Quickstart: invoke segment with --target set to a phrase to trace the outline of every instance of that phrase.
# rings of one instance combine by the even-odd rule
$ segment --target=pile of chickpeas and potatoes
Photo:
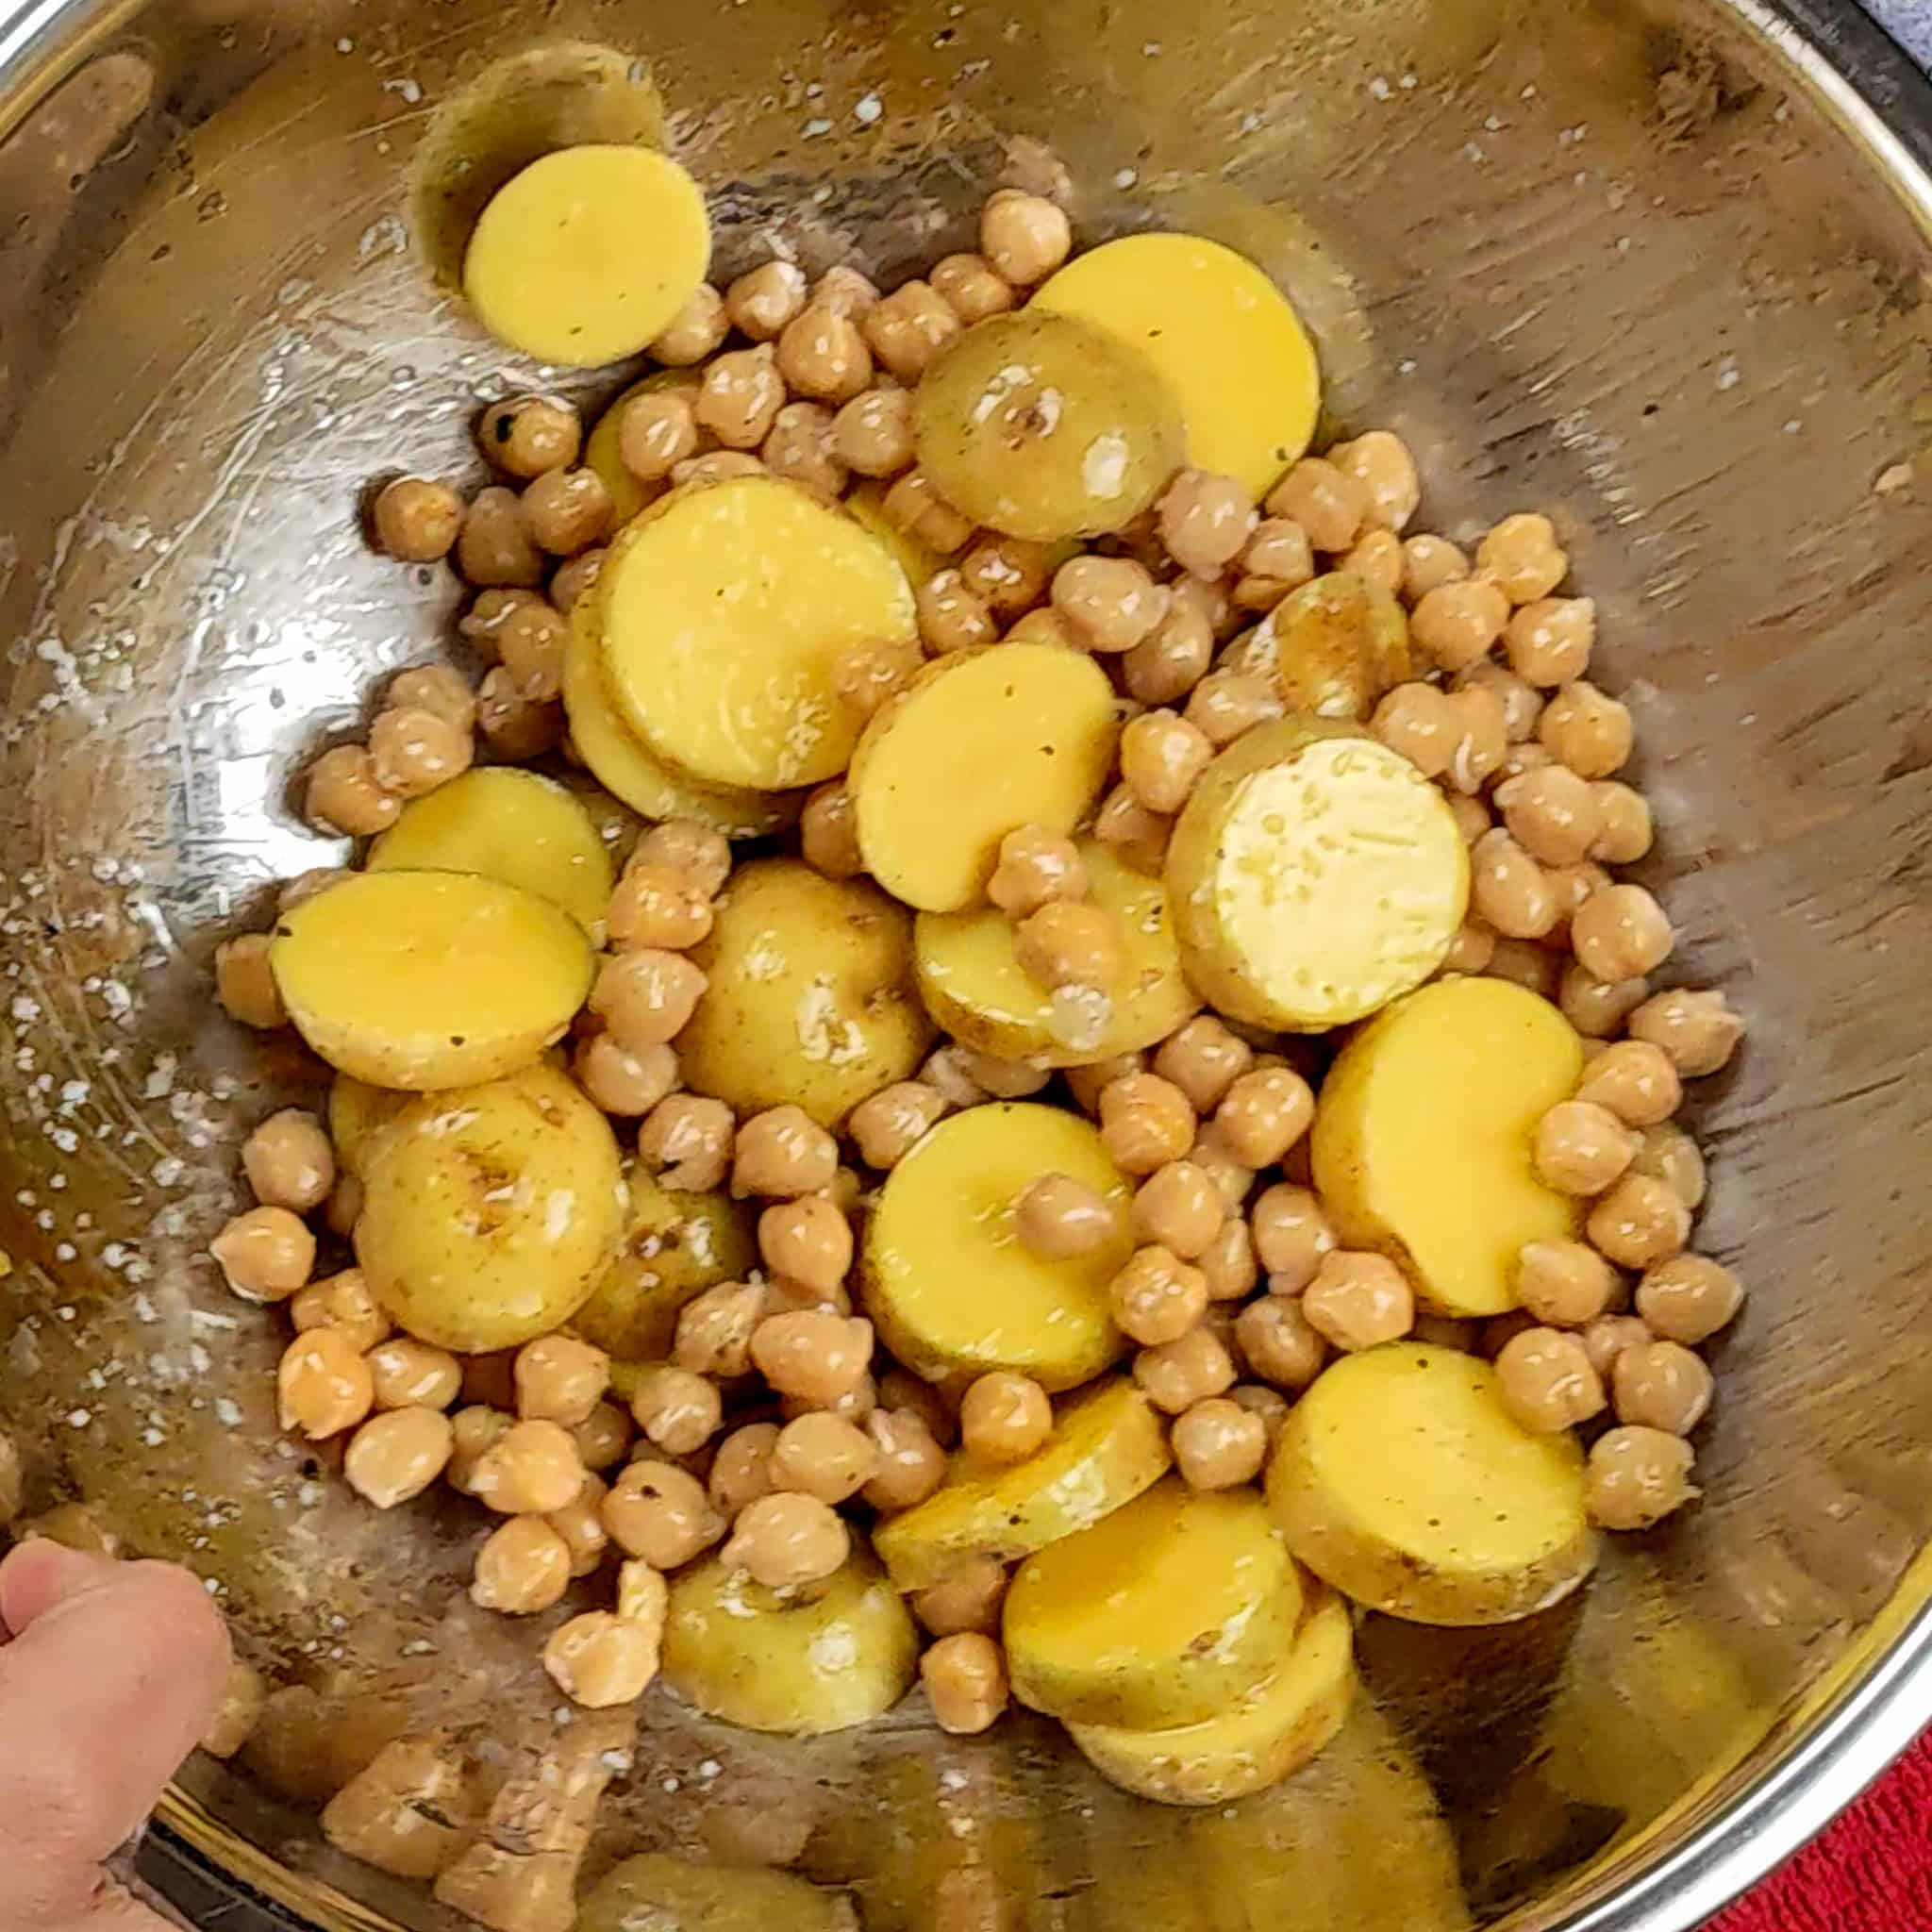
[[[533,393],[483,413],[486,488],[407,475],[374,497],[373,540],[401,563],[451,566],[472,592],[454,657],[394,676],[364,741],[322,751],[305,777],[308,820],[363,857],[289,882],[274,926],[220,948],[219,999],[245,1026],[296,1029],[337,1073],[328,1116],[276,1112],[242,1153],[255,1201],[211,1245],[234,1292],[287,1310],[281,1424],[308,1441],[345,1438],[342,1480],[385,1511],[445,1486],[476,1507],[475,1604],[531,1623],[533,1657],[580,1707],[627,1706],[654,1683],[731,1722],[808,1732],[883,1712],[917,1683],[947,1733],[984,1732],[1017,1696],[1062,1720],[1102,1771],[1151,1797],[1218,1803],[1306,1759],[1254,1743],[1350,1684],[1350,1605],[1436,1622],[1503,1622],[1582,1583],[1607,1531],[1644,1531],[1695,1498],[1693,1437],[1713,1398],[1704,1349],[1740,1312],[1743,1285],[1690,1244],[1706,1168],[1677,1116],[1688,1086],[1726,1067],[1744,1029],[1722,991],[1673,983],[1670,918],[1621,873],[1652,849],[1627,708],[1590,677],[1597,622],[1548,517],[1510,513],[1468,545],[1413,528],[1423,486],[1401,439],[1371,428],[1311,455],[1318,375],[1292,311],[1246,261],[1196,237],[1140,236],[1078,254],[1059,206],[1011,189],[986,203],[977,246],[884,294],[851,266],[814,278],[777,259],[715,289],[684,238],[619,291],[557,277],[544,299],[649,319],[648,369],[588,434],[575,406]],[[789,1648],[832,1616],[866,1646],[822,1713]],[[550,311],[525,313],[478,267],[472,302],[510,344],[558,361]],[[1506,1559],[1436,1507],[1439,1489],[1512,1527]],[[1162,328],[1176,286],[1148,246],[1191,251],[1195,308]],[[410,960],[450,961],[432,1018],[408,1008]],[[778,1714],[737,1703],[748,1656],[790,1698]]]

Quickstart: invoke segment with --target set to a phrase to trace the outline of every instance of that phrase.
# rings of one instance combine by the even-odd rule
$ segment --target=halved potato
[[[866,1226],[860,1263],[860,1297],[884,1343],[901,1362],[933,1381],[967,1378],[999,1368],[1027,1374],[1052,1392],[1078,1387],[1112,1363],[1127,1345],[1111,1318],[1108,1286],[1134,1251],[1127,1209],[1131,1190],[1090,1122],[1067,1110],[1036,1104],[992,1103],[960,1111],[935,1127],[891,1170]],[[1018,1199],[1034,1179],[1062,1174],[1099,1191],[1120,1208],[1117,1236],[1087,1255],[1064,1260],[1045,1260],[1021,1244],[1013,1222]]]
[[[712,934],[691,955],[711,981],[677,1043],[685,1081],[695,1091],[726,1100],[742,1115],[790,1102],[834,1128],[858,1102],[912,1074],[930,1046],[934,1031],[913,988],[911,917],[867,881],[828,879],[796,859],[774,858],[740,867],[719,897]]]
[[[592,953],[582,927],[558,906],[516,886],[480,875],[400,870],[353,875],[280,916],[271,949],[271,966],[291,1019],[308,1044],[329,1066],[375,1086],[426,1092],[492,1079],[532,1063],[565,1031],[589,993],[593,973]]]
[[[851,758],[858,723],[831,684],[841,654],[856,644],[915,639],[912,593],[893,552],[836,506],[777,476],[755,475],[675,492],[632,525],[611,546],[594,592],[603,629],[605,680],[621,714],[659,758],[706,786],[777,791],[816,784],[842,773]]]
[[[1304,1583],[1306,1612],[1291,1643],[1271,1675],[1244,1698],[1198,1724],[1154,1731],[1070,1723],[1068,1732],[1079,1751],[1110,1782],[1137,1795],[1160,1803],[1193,1806],[1228,1804],[1277,1784],[1310,1761],[1333,1740],[1346,1719],[1357,1687],[1353,1616],[1346,1599],[1311,1579]]]
[[[376,1133],[408,1106],[414,1096],[408,1092],[375,1087],[346,1074],[338,1074],[331,1085],[327,1105],[327,1126],[339,1169],[351,1174],[359,1174],[360,1165]]]
[[[1069,832],[1087,811],[1109,775],[1118,736],[1114,693],[1106,675],[1090,656],[1056,645],[1022,642],[953,653],[927,665],[869,721],[852,757],[849,778],[858,839],[868,871],[894,896],[922,910],[946,912],[968,907],[984,891],[1005,835],[1027,824]]]
[[[1145,1491],[1173,1466],[1164,1422],[1136,1384],[1113,1375],[1068,1399],[1058,1407],[1052,1435],[1034,1456],[1008,1469],[989,1469],[959,1459],[942,1487],[928,1500],[876,1525],[873,1543],[898,1588],[908,1592],[932,1588],[968,1558],[990,1556],[1010,1563],[1085,1529]]]
[[[754,1730],[795,1736],[816,1735],[861,1724],[891,1708],[911,1686],[920,1642],[906,1605],[871,1555],[858,1548],[839,1572],[824,1582],[783,1592],[769,1591],[715,1557],[678,1574],[672,1583],[663,1650],[663,1681],[706,1715]]]
[[[1266,1679],[1288,1651],[1303,1613],[1299,1574],[1265,1502],[1251,1489],[1196,1492],[1171,1476],[1091,1528],[1047,1546],[1020,1565],[1006,1600],[1003,1631],[1014,1694],[1024,1704],[1066,1721],[1145,1729],[1197,1724],[1224,1712]]]
[[[1581,1042],[1559,1010],[1525,988],[1493,977],[1450,978],[1415,993],[1357,1033],[1336,1059],[1323,1087],[1309,1147],[1315,1183],[1344,1243],[1384,1250],[1401,1262],[1424,1304],[1443,1315],[1487,1317],[1516,1307],[1515,1272],[1522,1248],[1530,1242],[1574,1237],[1579,1204],[1542,1183],[1531,1158],[1534,1129],[1544,1111],[1573,1094],[1583,1067]]]
[[[1254,635],[1250,649],[1263,653],[1290,712],[1345,722],[1366,722],[1382,696],[1411,675],[1407,620],[1397,600],[1351,573],[1333,572],[1296,589],[1268,614]]]
[[[646,1854],[628,1858],[609,1872],[583,1900],[575,1932],[858,1932],[858,1921],[850,1897],[841,1891],[824,1889],[788,1873],[744,1866],[703,1863],[661,1854]]]
[[[1128,868],[1104,844],[1090,840],[1081,843],[1093,904],[1115,916],[1125,946],[1126,968],[1112,995],[1111,1015],[1098,1039],[1072,1044],[1050,998],[1017,961],[1014,923],[993,908],[921,914],[914,928],[919,984],[927,1008],[943,1030],[967,1045],[1003,1058],[1045,1066],[1076,1065],[1141,1050],[1165,1039],[1198,1010],[1201,1001],[1184,975],[1162,881]]]
[[[368,871],[445,871],[476,874],[523,888],[559,906],[588,930],[602,928],[615,879],[611,859],[588,813],[568,789],[550,778],[511,766],[475,768],[435,791],[408,804],[393,826],[375,840],[366,861]]]
[[[1579,1586],[1595,1563],[1599,1543],[1585,1512],[1585,1454],[1573,1435],[1531,1435],[1510,1417],[1491,1364],[1453,1349],[1404,1341],[1340,1358],[1302,1397],[1288,1416],[1268,1473],[1268,1499],[1296,1557],[1333,1587],[1372,1608],[1418,1623],[1463,1625],[1506,1623],[1547,1607]]]
[[[1279,1030],[1322,1031],[1360,1019],[1419,985],[1438,968],[1465,918],[1470,886],[1466,847],[1443,796],[1407,760],[1368,737],[1318,720],[1291,718],[1256,726],[1217,758],[1193,790],[1170,843],[1165,875],[1183,959],[1191,982],[1224,1015]]]
[[[493,1083],[417,1098],[375,1139],[362,1174],[364,1199],[354,1235],[358,1261],[377,1302],[403,1331],[432,1345],[470,1355],[513,1348],[555,1329],[575,1315],[607,1270],[622,1229],[625,1203],[617,1145],[607,1119],[562,1072],[539,1065]]]

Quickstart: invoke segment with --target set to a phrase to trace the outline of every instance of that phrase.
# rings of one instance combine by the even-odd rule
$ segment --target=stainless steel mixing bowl
[[[0,1065],[0,1419],[29,1445],[33,1507],[85,1498],[134,1544],[204,1572],[252,1655],[344,1764],[399,1724],[442,1719],[523,1750],[560,1736],[525,1631],[473,1613],[460,1590],[477,1525],[429,1505],[378,1518],[273,1428],[273,1324],[222,1292],[203,1254],[246,1124],[314,1074],[291,1050],[243,1039],[212,1010],[207,970],[218,937],[264,916],[272,880],[334,857],[289,809],[289,774],[308,747],[358,719],[375,675],[441,650],[453,585],[369,556],[357,524],[363,481],[392,465],[463,473],[476,405],[527,381],[432,284],[405,222],[410,169],[464,83],[519,48],[602,42],[607,108],[648,133],[660,94],[672,143],[711,190],[727,273],[775,247],[896,274],[954,245],[1002,167],[1064,166],[1085,238],[1148,225],[1194,225],[1247,249],[1284,279],[1320,336],[1336,425],[1391,424],[1422,455],[1429,526],[1460,532],[1516,507],[1551,507],[1601,611],[1607,675],[1631,694],[1664,843],[1651,873],[1683,932],[1686,974],[1723,981],[1752,1016],[1748,1051],[1699,1101],[1716,1183],[1701,1239],[1752,1285],[1700,1461],[1707,1500],[1652,1537],[1621,1542],[1582,1601],[1515,1629],[1471,1635],[1371,1623],[1362,1643],[1371,1697],[1337,1750],[1276,1795],[1198,1816],[1146,1807],[1098,1786],[1043,1725],[954,1743],[908,1720],[807,1745],[700,1724],[658,1692],[606,1808],[590,1872],[639,1847],[702,1853],[760,1819],[803,1843],[801,1870],[858,1888],[872,1932],[930,1926],[938,1900],[984,1884],[1010,1928],[1688,1928],[1798,1842],[1932,1715],[1932,1359],[1922,1307],[1932,1280],[1932,208],[1924,91],[1848,14],[1803,29],[1765,0],[1224,0],[986,5],[980,0],[743,0],[679,9],[583,0],[37,0],[0,22],[0,629],[8,641],[0,745],[0,922],[8,983]],[[324,1926],[453,1925],[418,1896],[329,1853],[276,1736],[235,1767],[192,1763],[162,1814],[182,1843]]]

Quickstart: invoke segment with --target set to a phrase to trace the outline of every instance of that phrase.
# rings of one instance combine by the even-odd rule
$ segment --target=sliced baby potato
[[[756,475],[675,492],[629,527],[611,547],[593,594],[603,627],[605,679],[621,714],[658,757],[705,785],[772,791],[816,784],[842,773],[852,756],[858,722],[832,686],[832,672],[842,652],[858,643],[912,641],[916,632],[911,591],[892,551],[842,511],[801,487],[774,476]]]
[[[1148,1730],[1203,1723],[1252,1693],[1279,1665],[1302,1619],[1299,1574],[1267,1505],[1252,1489],[1196,1492],[1171,1476],[1088,1529],[1046,1546],[1019,1566],[1005,1604],[1003,1630],[1014,1694],[1024,1704],[1065,1721]]]
[[[906,1605],[869,1553],[857,1549],[842,1569],[822,1583],[782,1592],[770,1591],[714,1557],[673,1579],[663,1649],[663,1680],[705,1715],[754,1730],[795,1736],[816,1735],[861,1724],[891,1708],[911,1686],[920,1642]]]
[[[497,340],[540,361],[577,368],[594,367],[638,354],[665,327],[704,278],[709,262],[710,234],[703,195],[688,172],[659,153],[630,145],[590,144],[556,151],[531,163],[498,191],[482,213],[469,242],[463,270],[464,291],[482,324]]]
[[[1411,662],[1407,617],[1397,600],[1351,573],[1335,571],[1296,589],[1261,622],[1252,646],[1264,655],[1291,712],[1343,722],[1366,722],[1384,694],[1409,676]]]
[[[1574,1237],[1578,1204],[1543,1184],[1531,1158],[1534,1128],[1545,1110],[1574,1094],[1583,1066],[1581,1043],[1564,1016],[1547,1001],[1510,981],[1472,977],[1448,979],[1416,992],[1357,1034],[1335,1061],[1323,1087],[1309,1147],[1315,1183],[1344,1243],[1388,1252],[1403,1265],[1424,1304],[1443,1315],[1488,1317],[1516,1306],[1514,1279],[1520,1250],[1530,1242]]]
[[[858,1102],[912,1074],[930,1046],[934,1032],[914,988],[910,916],[867,881],[828,879],[796,859],[775,858],[741,867],[718,898],[713,931],[691,955],[711,981],[677,1044],[684,1079],[694,1091],[726,1100],[742,1115],[791,1102],[834,1128]]]
[[[1069,1723],[1069,1736],[1091,1763],[1114,1785],[1154,1802],[1191,1806],[1225,1805],[1275,1785],[1312,1760],[1336,1737],[1346,1718],[1357,1690],[1353,1616],[1346,1599],[1310,1579],[1303,1585],[1307,1613],[1273,1674],[1245,1697],[1201,1723],[1156,1731]]]
[[[987,1556],[1013,1562],[1089,1527],[1146,1491],[1171,1468],[1172,1457],[1162,1419],[1135,1383],[1113,1375],[1066,1400],[1058,1409],[1052,1435],[1035,1455],[1011,1468],[987,1469],[961,1458],[932,1498],[876,1525],[873,1542],[898,1588],[908,1592],[932,1588],[969,1558]]]
[[[354,875],[281,915],[269,960],[292,1022],[314,1051],[332,1067],[375,1086],[426,1092],[490,1080],[533,1063],[563,1033],[590,992],[593,954],[581,925],[550,901],[505,881],[474,874],[396,870]]]
[[[718,788],[700,784],[659,758],[620,715],[604,682],[602,631],[595,592],[579,599],[571,614],[561,690],[573,741],[588,769],[609,792],[649,819],[688,818],[735,840],[761,836],[796,823],[802,808],[802,794]]]
[[[349,1174],[359,1174],[361,1163],[376,1133],[410,1104],[412,1093],[375,1087],[346,1074],[338,1074],[332,1082],[327,1104],[327,1127],[339,1168]]]
[[[920,916],[914,928],[920,992],[941,1028],[966,1045],[996,1056],[1041,1066],[1075,1065],[1144,1049],[1168,1037],[1198,1010],[1201,1001],[1185,977],[1161,881],[1126,867],[1107,845],[1088,840],[1080,846],[1091,882],[1091,902],[1115,916],[1124,943],[1126,966],[1100,1032],[1087,1034],[1085,1009],[1061,1009],[1018,962],[1013,921],[991,907]]]
[[[585,441],[582,462],[598,475],[609,492],[613,508],[611,528],[618,531],[666,492],[668,486],[663,482],[644,483],[624,463],[621,449],[624,412],[627,405],[639,396],[668,389],[683,389],[694,393],[699,385],[695,372],[665,369],[628,386],[607,406]]]
[[[993,870],[1001,839],[1025,824],[1069,832],[1087,811],[1109,775],[1118,736],[1114,693],[1106,675],[1090,656],[1056,645],[1020,642],[953,653],[927,665],[869,721],[853,755],[849,777],[858,840],[867,869],[892,895],[924,911],[947,912],[969,907],[980,896]]]
[[[1320,377],[1313,347],[1290,304],[1258,267],[1230,249],[1198,236],[1144,233],[1108,242],[1072,259],[1037,292],[1029,305],[1084,318],[1133,344],[1154,364],[1179,400],[1186,425],[1188,463],[1234,476],[1258,500],[1307,448],[1320,409]]]
[[[1001,1368],[1026,1374],[1053,1393],[1075,1388],[1106,1369],[1127,1346],[1111,1317],[1108,1286],[1133,1253],[1127,1209],[1131,1190],[1090,1122],[1069,1111],[1038,1104],[991,1103],[958,1112],[933,1128],[891,1172],[867,1224],[860,1261],[860,1290],[865,1307],[885,1344],[901,1362],[932,1381],[956,1380]],[[1068,1175],[1107,1196],[1120,1208],[1116,1237],[1087,1255],[1062,1260],[1044,1259],[1023,1246],[1014,1228],[1017,1203],[1030,1183],[1051,1173]]]
[[[862,527],[891,548],[910,585],[923,585],[946,565],[947,559],[891,518],[884,511],[885,486],[875,482],[862,482],[843,500],[846,510]]]
[[[358,1261],[378,1303],[403,1331],[432,1345],[467,1354],[513,1348],[553,1330],[575,1314],[607,1271],[622,1230],[625,1204],[617,1145],[607,1119],[560,1071],[539,1065],[488,1084],[421,1097],[396,1116],[371,1145],[363,1173],[364,1199],[354,1238]]]
[[[1406,1341],[1341,1357],[1299,1399],[1285,1424],[1266,1478],[1269,1501],[1297,1558],[1336,1589],[1373,1608],[1417,1623],[1465,1625],[1505,1623],[1550,1607],[1577,1587],[1593,1568],[1599,1544],[1585,1513],[1585,1454],[1573,1435],[1531,1435],[1508,1414],[1491,1364],[1453,1349]]]
[[[588,813],[565,786],[537,774],[508,766],[476,768],[405,807],[394,826],[375,840],[366,862],[368,871],[445,871],[476,874],[523,888],[561,907],[588,930],[602,927],[614,884],[612,861]]]
[[[850,1897],[783,1872],[745,1866],[702,1863],[660,1854],[646,1854],[628,1858],[609,1872],[583,1900],[575,1932],[858,1932],[858,1921]]]
[[[1319,720],[1290,718],[1256,726],[1217,758],[1196,786],[1174,826],[1165,875],[1183,960],[1195,988],[1224,1015],[1268,1028],[1317,1032],[1357,1021],[1420,985],[1439,967],[1464,919],[1470,888],[1466,847],[1442,794],[1406,759],[1367,737]]]

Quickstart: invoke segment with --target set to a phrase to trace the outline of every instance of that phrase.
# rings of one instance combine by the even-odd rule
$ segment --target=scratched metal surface
[[[436,111],[492,57],[563,33],[609,42],[649,63],[677,150],[711,187],[728,270],[779,239],[815,267],[842,255],[890,275],[958,243],[1011,137],[1049,142],[1072,174],[1082,234],[1191,222],[1252,251],[1285,279],[1320,334],[1337,423],[1395,426],[1422,456],[1427,523],[1455,534],[1518,507],[1551,507],[1601,611],[1606,675],[1631,697],[1664,841],[1653,874],[1683,932],[1686,974],[1724,981],[1752,1015],[1749,1051],[1702,1105],[1716,1186],[1701,1236],[1755,1291],[1722,1373],[1699,1510],[1614,1555],[1584,1601],[1509,1633],[1364,1632],[1372,1702],[1317,1773],[1228,1815],[1175,1816],[1108,1793],[1038,1725],[951,1743],[908,1722],[803,1747],[701,1725],[655,1692],[593,1856],[712,1845],[721,1819],[775,1815],[797,1823],[812,1875],[859,1885],[872,1932],[924,1928],[957,1872],[988,1874],[1008,1928],[1556,1925],[1645,1854],[1644,1830],[1745,1757],[1881,1610],[1932,1526],[1932,1367],[1921,1309],[1932,1274],[1932,756],[1927,242],[1809,83],[1734,10],[1692,0],[1403,0],[1286,12],[1205,0],[1180,43],[1161,0],[1004,9],[934,0],[759,0],[695,16],[585,0],[525,8],[466,0],[129,0],[72,7],[0,113],[0,926],[8,981],[0,1064],[0,1417],[30,1448],[33,1506],[85,1498],[138,1547],[191,1562],[219,1589],[243,1643],[346,1760],[432,1715],[525,1750],[556,1735],[526,1629],[474,1614],[460,1589],[480,1525],[427,1504],[378,1519],[274,1435],[271,1324],[220,1292],[201,1248],[237,1196],[230,1171],[240,1134],[314,1070],[241,1038],[210,1010],[206,968],[218,938],[262,916],[269,882],[333,856],[289,810],[289,774],[318,741],[356,722],[376,674],[443,650],[451,589],[367,556],[355,514],[364,479],[391,465],[467,474],[476,405],[524,380],[429,284],[403,223],[403,177]],[[329,1856],[287,1773],[262,1753],[233,1770],[191,1766],[175,1817],[329,1925],[449,1926],[420,1896]]]

